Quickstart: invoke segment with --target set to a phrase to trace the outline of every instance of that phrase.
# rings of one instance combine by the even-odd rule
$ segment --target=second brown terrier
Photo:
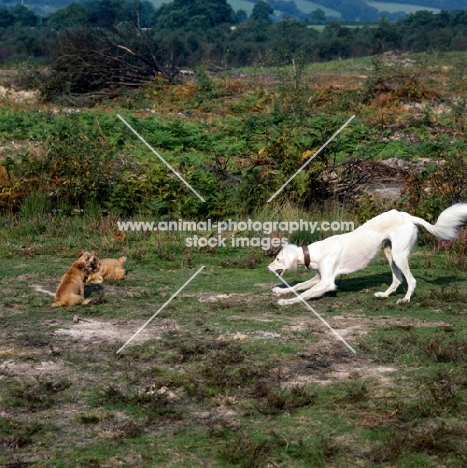
[[[98,267],[97,271],[90,273],[86,280],[86,283],[95,283],[99,284],[106,280],[123,280],[126,276],[126,271],[123,265],[126,261],[126,257],[122,257],[118,259],[112,259],[108,258],[99,260]]]
[[[52,307],[56,307],[80,305],[84,305],[89,304],[90,299],[84,299],[84,282],[91,269],[82,261],[76,261],[71,265],[69,270],[64,274],[57,289]]]
[[[105,280],[123,280],[126,276],[126,271],[123,266],[126,260],[126,257],[122,257],[118,259],[105,258],[99,260],[98,267],[97,271],[93,272],[87,277],[86,282],[89,283],[101,283]]]

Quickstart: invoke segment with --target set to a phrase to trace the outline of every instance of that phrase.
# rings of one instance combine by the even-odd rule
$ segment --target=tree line
[[[306,63],[380,54],[390,50],[408,52],[467,50],[467,9],[449,12],[444,10],[437,14],[427,11],[419,11],[394,22],[382,17],[377,24],[351,25],[333,21],[318,28],[305,21],[285,18],[275,22],[271,19],[273,9],[269,3],[261,1],[256,2],[250,16],[240,10],[235,12],[226,0],[175,0],[157,9],[147,0],[88,0],[82,3],[74,3],[45,17],[38,17],[25,6],[17,5],[7,10],[0,10],[0,63],[17,60],[41,60],[51,64],[56,92],[62,92],[67,89],[71,92],[97,91],[106,82],[115,85],[138,85],[160,73],[168,80],[173,79],[180,68],[194,68],[203,62],[224,68],[260,65],[273,66],[295,63]],[[101,63],[105,71],[98,71]],[[109,75],[111,69],[118,71]]]

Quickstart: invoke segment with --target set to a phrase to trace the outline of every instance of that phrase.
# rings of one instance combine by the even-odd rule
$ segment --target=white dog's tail
[[[451,240],[457,237],[457,228],[467,220],[467,204],[463,203],[459,203],[452,206],[443,211],[439,216],[435,225],[432,225],[421,218],[411,216],[411,218],[414,224],[420,225],[433,235],[443,240]]]

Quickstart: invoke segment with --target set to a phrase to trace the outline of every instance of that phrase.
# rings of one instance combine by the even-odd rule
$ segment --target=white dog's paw
[[[282,306],[287,305],[291,304],[289,303],[291,302],[287,299],[281,299],[278,301],[278,305]]]
[[[375,294],[374,292],[374,297],[380,298],[384,298],[388,296],[383,292],[376,292]]]
[[[272,292],[278,295],[284,294],[286,290],[286,288],[278,287],[274,287],[272,290]]]
[[[401,304],[408,303],[410,302],[410,298],[403,298],[398,300],[397,300],[396,304]]]

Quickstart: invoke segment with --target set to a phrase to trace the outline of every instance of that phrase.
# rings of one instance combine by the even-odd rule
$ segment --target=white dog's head
[[[281,276],[286,270],[297,269],[297,261],[298,263],[297,254],[297,245],[289,244],[284,246],[281,250],[277,255],[274,261],[268,266],[268,270]]]

